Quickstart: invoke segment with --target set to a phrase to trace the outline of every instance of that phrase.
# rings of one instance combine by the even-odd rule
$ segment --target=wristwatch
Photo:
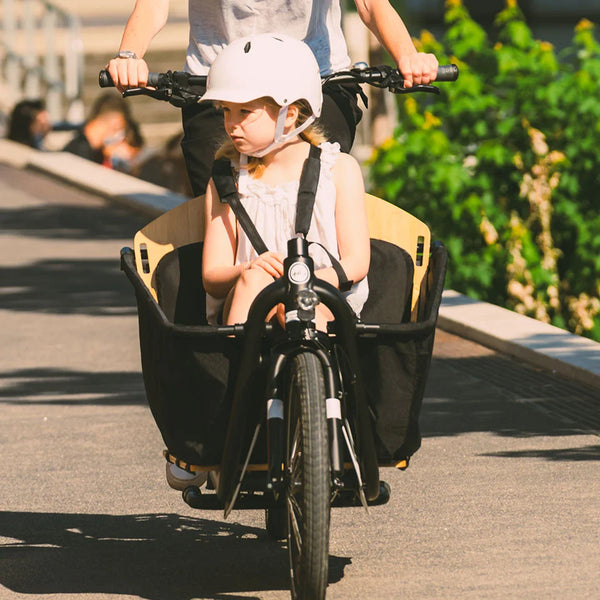
[[[114,58],[131,59],[138,59],[138,57],[136,53],[130,50],[121,50],[114,56]]]

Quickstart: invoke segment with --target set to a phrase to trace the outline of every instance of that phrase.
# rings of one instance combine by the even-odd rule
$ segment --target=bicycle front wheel
[[[286,501],[288,520],[288,548],[289,554],[292,598],[296,600],[321,600],[325,598],[328,574],[330,503],[330,476],[324,381],[321,363],[313,353],[305,352],[297,355],[291,363],[287,409],[286,472],[287,478]]]

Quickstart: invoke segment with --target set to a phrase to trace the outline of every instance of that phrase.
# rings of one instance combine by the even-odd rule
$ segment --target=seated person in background
[[[105,148],[122,142],[126,136],[128,122],[132,119],[129,109],[124,99],[117,93],[110,91],[99,96],[94,103],[87,119],[82,127],[71,141],[64,146],[63,150],[77,155],[88,160],[101,164],[105,162]]]
[[[140,130],[138,123],[132,119],[128,119],[126,126],[125,135],[123,139],[119,138],[112,143],[105,145],[103,149],[104,158],[103,163],[106,167],[129,174],[133,174],[140,159],[145,142]]]
[[[187,173],[184,157],[180,146],[183,136],[183,132],[179,132],[169,138],[159,150],[148,154],[136,162],[131,174],[143,180],[159,185],[182,195],[192,197],[193,193]]]
[[[39,99],[27,99],[17,103],[13,108],[10,115],[7,139],[21,143],[36,149],[43,149],[44,140],[47,134],[52,130],[52,126],[49,114],[45,107],[44,101]]]

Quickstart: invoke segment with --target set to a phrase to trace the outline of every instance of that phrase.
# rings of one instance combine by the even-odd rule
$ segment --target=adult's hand
[[[398,62],[398,67],[404,78],[404,86],[408,88],[412,87],[413,85],[428,84],[435,80],[437,76],[438,61],[434,54],[418,52],[413,54],[402,56]]]
[[[138,87],[147,87],[149,69],[144,59],[140,58],[112,58],[106,66],[117,89],[121,92],[127,88]]]

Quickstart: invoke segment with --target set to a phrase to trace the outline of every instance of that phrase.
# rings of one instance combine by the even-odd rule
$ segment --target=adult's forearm
[[[377,38],[397,64],[401,58],[417,53],[409,32],[400,16],[387,0],[355,0],[358,13],[361,19],[367,27]]]
[[[134,8],[126,24],[119,49],[122,50],[130,50],[136,53],[139,58],[144,56],[153,38],[164,26],[167,21],[169,9],[169,0],[137,0]]]

